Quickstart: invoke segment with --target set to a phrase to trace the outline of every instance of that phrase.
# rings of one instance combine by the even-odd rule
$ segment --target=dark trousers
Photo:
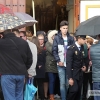
[[[80,77],[79,80],[74,79],[74,85],[73,86],[69,86],[69,90],[67,98],[67,100],[80,100],[81,95],[81,91],[83,79],[83,77]]]
[[[60,95],[60,83],[58,73],[57,76],[55,80],[55,83],[54,94],[56,94]]]
[[[4,100],[4,99],[1,86],[1,76],[0,78],[0,100]]]
[[[57,74],[56,73],[48,72],[49,82],[49,91],[50,95],[53,94],[54,94],[55,81]]]
[[[35,78],[35,82],[37,83],[34,83],[38,86],[38,90],[40,99],[44,99],[44,79],[42,78]]]
[[[83,90],[82,99],[86,99],[88,87],[88,82],[90,85],[90,90],[94,90],[93,89],[92,76],[92,72],[88,73],[84,73],[83,76]]]

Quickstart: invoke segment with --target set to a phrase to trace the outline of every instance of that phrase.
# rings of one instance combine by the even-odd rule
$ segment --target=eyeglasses
[[[20,36],[20,38],[24,37],[26,36]]]

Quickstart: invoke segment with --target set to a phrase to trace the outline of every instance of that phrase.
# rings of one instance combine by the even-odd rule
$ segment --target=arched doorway
[[[67,0],[34,0],[35,6],[35,18],[38,22],[37,27],[36,25],[37,30],[42,30],[47,32],[48,30],[59,29],[59,25],[60,21],[64,20],[68,20],[68,11],[66,9],[66,4]],[[31,11],[31,16],[32,14],[32,9]]]

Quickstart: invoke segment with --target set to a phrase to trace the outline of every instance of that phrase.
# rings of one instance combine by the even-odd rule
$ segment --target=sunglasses
[[[20,36],[20,38],[24,37],[26,36]]]

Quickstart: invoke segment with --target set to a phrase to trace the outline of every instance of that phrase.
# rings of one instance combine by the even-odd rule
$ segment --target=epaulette
[[[72,45],[71,44],[70,48],[74,48],[76,46]]]

